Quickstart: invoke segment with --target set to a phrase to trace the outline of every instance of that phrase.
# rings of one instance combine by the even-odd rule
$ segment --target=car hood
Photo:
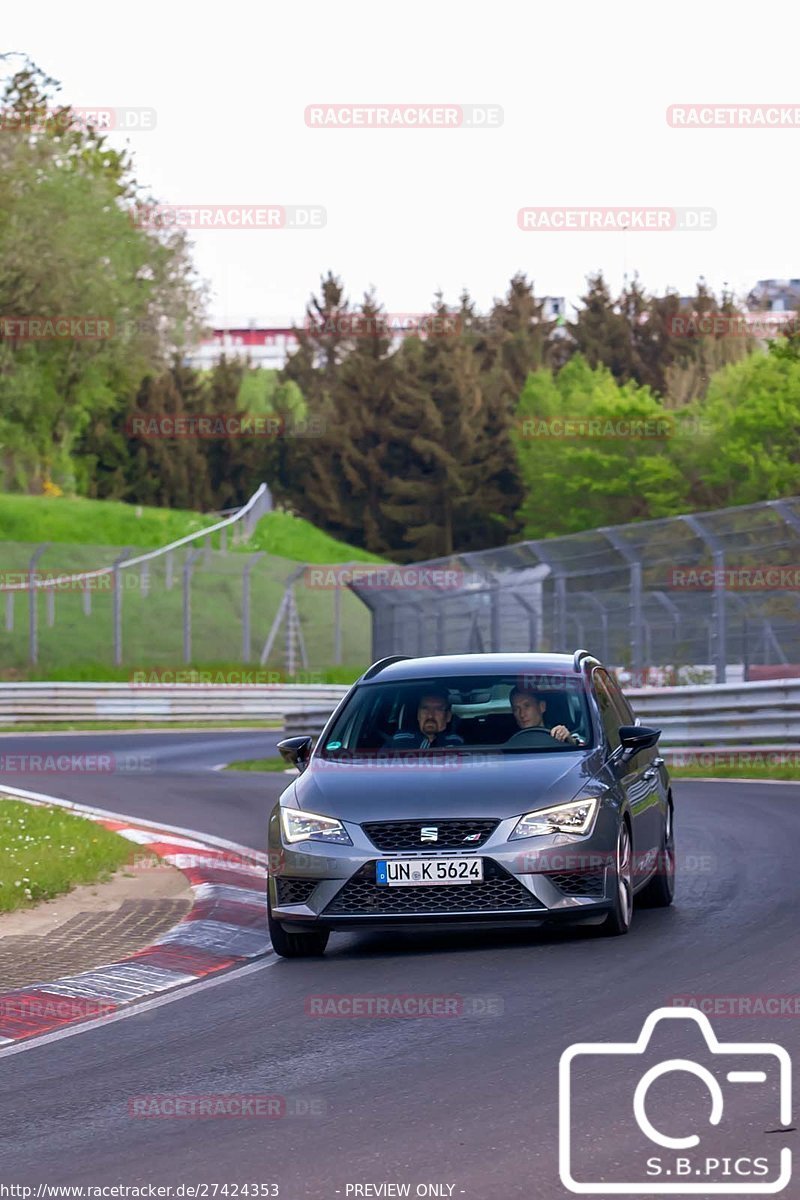
[[[493,755],[488,757],[447,755],[440,765],[412,760],[408,765],[394,763],[391,767],[351,761],[342,764],[316,758],[283,796],[284,802],[299,808],[356,823],[371,820],[396,820],[459,817],[495,817],[503,819],[572,798],[601,767],[601,759],[596,753],[559,751],[551,753]]]

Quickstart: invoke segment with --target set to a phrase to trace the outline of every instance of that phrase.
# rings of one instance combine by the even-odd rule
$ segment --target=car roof
[[[369,675],[368,683],[394,682],[467,675],[522,674],[551,671],[563,674],[575,672],[573,654],[536,653],[465,654],[403,658],[378,668],[374,675]],[[592,663],[597,661],[590,657]]]

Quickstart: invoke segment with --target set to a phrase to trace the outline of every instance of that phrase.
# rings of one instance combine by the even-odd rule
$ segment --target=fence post
[[[14,624],[14,593],[10,591],[6,593],[5,614],[5,632],[13,632]]]
[[[333,659],[335,665],[341,665],[342,661],[342,635],[341,612],[341,585],[337,579],[334,591],[334,638]]]
[[[83,584],[82,591],[82,601],[83,613],[87,616],[91,615],[92,610],[90,581],[86,579]]]
[[[712,620],[709,626],[710,641],[714,648],[713,659],[715,663],[715,682],[726,683],[727,653],[726,587],[725,578],[725,556],[723,542],[694,515],[685,514],[680,517],[711,552],[714,569],[713,605]]]
[[[130,547],[126,547],[114,561],[112,568],[113,590],[112,599],[113,611],[114,663],[116,667],[122,665],[123,648],[122,643],[122,590],[120,565],[131,553]]]
[[[38,604],[38,597],[34,579],[35,570],[39,559],[48,547],[48,542],[37,547],[30,559],[28,567],[29,623],[29,662],[35,665],[38,661],[38,630],[37,626]]]
[[[191,618],[191,580],[194,563],[202,551],[197,548],[189,552],[185,560],[183,568],[183,657],[186,664],[191,663],[192,643]]]
[[[263,556],[263,552],[257,552],[249,557],[243,569],[242,576],[242,662],[249,663],[251,659],[251,572],[257,560]]]
[[[635,675],[646,665],[643,661],[645,648],[645,634],[643,618],[642,593],[642,562],[639,553],[627,544],[617,528],[613,527],[603,527],[597,531],[603,534],[628,565],[630,570],[630,581],[629,588],[631,619],[630,647],[631,651],[631,671]]]

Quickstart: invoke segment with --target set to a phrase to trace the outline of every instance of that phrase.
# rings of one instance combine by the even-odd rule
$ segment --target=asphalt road
[[[324,960],[276,962],[150,1011],[0,1060],[0,1184],[277,1184],[286,1199],[404,1194],[354,1189],[355,1185],[407,1184],[413,1197],[420,1185],[444,1185],[438,1195],[473,1197],[566,1197],[558,1172],[558,1065],[562,1052],[575,1041],[631,1042],[649,1013],[680,995],[723,997],[800,996],[800,870],[800,787],[679,782],[674,785],[680,874],[675,906],[669,911],[638,910],[630,936],[605,940],[577,932],[333,936]],[[154,759],[148,771],[77,776],[0,776],[6,782],[263,847],[266,813],[286,777],[209,772],[226,757],[263,755],[275,743],[275,734],[98,734],[90,745],[114,754],[147,753]],[[645,1057],[575,1062],[573,1091],[576,1174],[582,1179],[624,1178],[638,1183],[646,1158],[633,1117],[633,1096]],[[780,1130],[776,1085],[726,1084],[725,1117],[708,1142],[708,1094],[700,1079],[685,1075],[655,1084],[646,1110],[673,1137],[699,1132],[713,1154],[774,1160],[781,1146],[795,1143],[799,1134]],[[280,1119],[146,1118],[128,1115],[131,1098],[178,1093],[214,1096],[233,1093],[283,1095],[297,1114]],[[433,1018],[326,1018],[307,1015],[311,996],[334,994],[456,995],[473,999],[475,1015]],[[794,1019],[760,1015],[712,1019],[720,1040],[778,1042],[798,1061],[800,1009]],[[659,1030],[656,1061],[700,1053],[699,1038],[679,1034]],[[50,737],[41,746],[88,750],[87,739]],[[31,753],[32,739],[13,739],[20,752]],[[659,1150],[665,1170],[675,1153]]]

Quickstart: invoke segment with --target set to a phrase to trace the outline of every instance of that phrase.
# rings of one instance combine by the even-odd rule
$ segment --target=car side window
[[[619,730],[620,720],[619,714],[615,706],[610,692],[602,673],[596,671],[593,676],[593,686],[606,736],[612,752],[620,746]]]
[[[606,685],[620,718],[619,725],[634,725],[635,719],[632,710],[620,688],[618,683],[614,677],[605,671],[602,674],[603,681]]]

